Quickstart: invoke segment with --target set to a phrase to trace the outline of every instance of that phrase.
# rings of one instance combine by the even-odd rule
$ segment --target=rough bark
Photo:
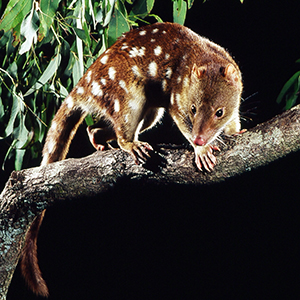
[[[300,105],[235,137],[230,138],[220,146],[222,151],[217,154],[218,162],[213,172],[201,172],[195,168],[194,155],[191,150],[183,149],[170,149],[164,147],[160,149],[161,154],[154,157],[149,164],[145,166],[135,165],[129,155],[120,150],[113,150],[95,153],[87,157],[79,159],[69,159],[41,167],[34,168],[12,173],[0,197],[0,299],[5,299],[10,282],[19,259],[26,231],[35,217],[45,209],[59,201],[70,199],[99,195],[104,191],[117,185],[119,180],[126,178],[131,180],[152,182],[165,185],[171,183],[200,185],[220,182],[226,179],[267,164],[300,149]]]

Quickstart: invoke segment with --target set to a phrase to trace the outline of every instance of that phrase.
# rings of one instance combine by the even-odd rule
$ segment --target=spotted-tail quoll
[[[217,162],[212,150],[217,149],[213,144],[221,132],[230,135],[240,131],[239,108],[242,89],[241,73],[233,58],[220,46],[198,35],[184,26],[170,23],[158,23],[129,31],[117,40],[117,42],[103,53],[87,71],[64,101],[54,118],[48,133],[43,151],[42,165],[65,159],[71,142],[79,125],[88,114],[97,115],[104,126],[97,124],[88,128],[89,137],[94,147],[99,150],[105,149],[108,141],[115,139],[120,147],[131,155],[136,163],[146,161],[152,148],[148,143],[138,140],[139,133],[154,126],[161,118],[166,109],[181,132],[194,148],[196,166],[201,170],[211,171]],[[21,261],[22,271],[29,285],[36,294],[47,296],[48,290],[37,263],[36,242],[39,227],[43,218],[44,211],[33,223],[27,234]]]

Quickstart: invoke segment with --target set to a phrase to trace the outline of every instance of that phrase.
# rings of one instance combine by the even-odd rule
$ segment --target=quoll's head
[[[241,74],[237,67],[230,63],[223,65],[216,64],[216,65],[205,64],[199,67],[194,64],[191,74],[192,87],[190,91],[190,97],[191,101],[189,109],[189,115],[193,125],[192,134],[192,138],[195,145],[203,146],[212,142],[233,119],[238,118],[239,114],[239,110],[242,87]]]

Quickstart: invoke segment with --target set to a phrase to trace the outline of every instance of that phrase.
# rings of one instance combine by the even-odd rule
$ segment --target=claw
[[[130,149],[123,149],[130,153],[134,160],[136,164],[143,163],[145,163],[150,156],[149,151],[153,151],[153,149],[148,143],[137,141],[130,143],[131,146]]]
[[[217,148],[219,147],[208,145],[204,146],[197,146],[195,149],[195,163],[201,172],[203,167],[206,171],[211,172],[213,169],[217,161],[216,157],[214,155],[212,150],[216,150],[218,151],[221,149]]]

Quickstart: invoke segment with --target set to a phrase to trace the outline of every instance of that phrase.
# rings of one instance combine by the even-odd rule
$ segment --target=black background
[[[132,182],[121,182],[118,189],[108,192],[99,199],[88,199],[62,203],[48,210],[39,237],[38,249],[40,265],[50,291],[50,299],[299,299],[300,274],[299,251],[300,206],[298,193],[299,175],[299,154],[295,153],[269,165],[224,183],[201,188],[176,186],[160,187],[146,185],[141,187]],[[197,0],[188,14],[185,25],[228,49],[240,66],[244,82],[244,98],[254,95],[242,104],[241,111],[245,118],[251,117],[253,121],[243,122],[243,127],[250,127],[273,116],[281,111],[281,107],[276,106],[275,101],[283,85],[299,68],[294,62],[300,58],[300,1],[276,1],[246,0],[243,5],[237,0],[210,0],[203,4]],[[26,287],[17,268],[7,299],[37,299]],[[166,120],[167,125],[162,125],[147,134],[150,140],[159,142],[176,140],[176,127],[169,126]],[[72,145],[70,156],[78,156],[92,152],[84,133],[79,133]],[[167,1],[158,0],[154,11],[166,21],[172,21],[172,4]]]

